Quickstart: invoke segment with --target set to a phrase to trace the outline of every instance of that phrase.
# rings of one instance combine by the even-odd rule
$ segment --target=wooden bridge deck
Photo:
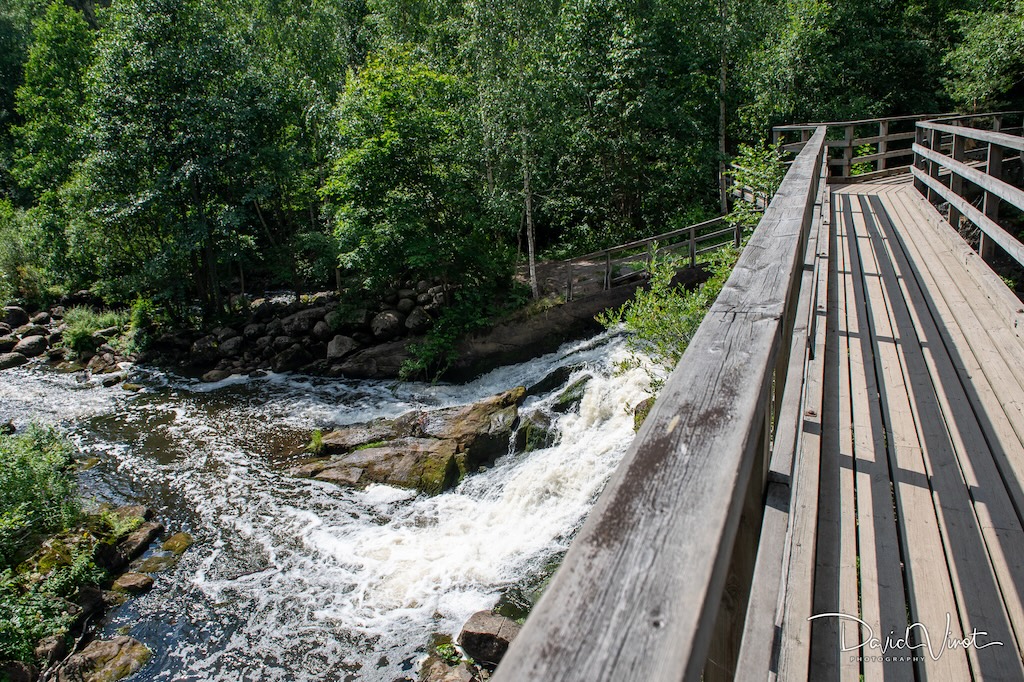
[[[785,598],[809,601],[814,622],[803,627],[788,625],[779,656],[778,679],[828,680],[1024,680],[1021,653],[1024,648],[1024,494],[1024,312],[1018,300],[911,185],[907,176],[832,188],[828,244],[819,236],[819,253],[829,252],[828,294],[822,385],[820,459],[803,457],[795,477],[794,533],[806,527],[809,539],[794,538]],[[913,650],[895,642],[910,630]],[[801,505],[800,495],[814,495],[818,504]],[[879,644],[848,650],[873,636]],[[849,618],[819,614],[843,614],[861,619],[871,631]]]

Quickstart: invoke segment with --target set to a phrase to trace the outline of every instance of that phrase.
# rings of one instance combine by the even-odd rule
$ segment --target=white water
[[[614,377],[613,364],[625,356],[620,341],[601,337],[521,365],[500,369],[466,386],[339,382],[278,374],[259,380],[232,379],[208,386],[150,372],[145,393],[133,395],[120,388],[81,387],[74,378],[26,368],[0,373],[0,415],[63,424],[86,454],[100,456],[101,464],[82,475],[88,491],[100,500],[149,503],[172,530],[187,529],[198,540],[175,567],[158,575],[155,590],[111,613],[105,632],[125,631],[148,644],[158,655],[134,680],[391,680],[413,678],[431,633],[455,634],[472,612],[492,607],[504,589],[539,574],[565,549],[633,437],[631,407],[646,396],[647,380],[642,369]],[[556,416],[557,446],[502,458],[492,469],[469,477],[453,491],[431,498],[382,485],[358,491],[286,476],[268,455],[315,427],[396,415],[415,407],[467,403],[518,385],[531,385],[561,365],[583,363],[567,382],[593,374],[578,412]],[[548,408],[562,388],[528,400],[522,411]]]

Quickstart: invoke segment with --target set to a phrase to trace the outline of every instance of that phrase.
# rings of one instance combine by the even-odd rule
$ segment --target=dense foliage
[[[196,302],[212,314],[225,308],[230,295],[257,287],[322,288],[334,285],[337,266],[345,287],[376,289],[394,280],[438,276],[481,292],[485,298],[507,286],[516,258],[532,263],[542,253],[579,252],[686,224],[721,210],[716,179],[721,164],[778,123],[1020,104],[1024,5],[1018,0],[752,0],[578,0],[298,1],[114,0],[110,3],[9,0],[0,9],[0,298],[38,301],[84,287],[123,304],[142,296],[183,317]]]

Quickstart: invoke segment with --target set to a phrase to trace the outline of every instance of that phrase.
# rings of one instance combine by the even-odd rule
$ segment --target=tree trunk
[[[726,95],[727,73],[727,25],[726,0],[720,0],[719,6],[720,12],[720,28],[721,32],[720,49],[719,96],[719,182],[720,204],[721,214],[728,213],[728,196],[725,172],[726,147]]]
[[[531,180],[531,168],[529,156],[527,149],[527,138],[525,130],[521,130],[522,151],[523,189],[525,211],[530,285],[533,299],[539,299],[539,289],[537,279],[536,268],[535,229],[533,211],[533,202]]]

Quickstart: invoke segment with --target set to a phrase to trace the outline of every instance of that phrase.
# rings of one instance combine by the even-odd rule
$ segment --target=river
[[[472,612],[492,607],[506,588],[529,583],[560,557],[633,438],[631,407],[646,397],[647,377],[639,368],[617,376],[613,366],[627,356],[620,338],[604,334],[524,364],[502,368],[466,385],[396,384],[334,380],[284,374],[254,379],[235,377],[212,385],[150,369],[132,368],[132,379],[145,387],[136,393],[36,367],[11,369],[0,374],[0,416],[12,417],[19,428],[32,421],[57,425],[76,443],[89,467],[80,476],[88,503],[147,504],[171,532],[187,530],[197,541],[170,569],[157,574],[154,590],[108,613],[103,634],[131,634],[154,650],[154,659],[131,680],[414,680],[431,633],[455,635]],[[281,454],[303,442],[313,428],[397,415],[409,410],[468,403],[522,384],[529,386],[567,364],[576,367],[564,385],[548,394],[529,398],[522,410],[549,410],[562,387],[589,373],[592,377],[578,411],[553,416],[560,439],[555,446],[525,454],[510,453],[485,472],[469,476],[455,490],[430,498],[384,485],[358,491],[288,476],[276,462]]]

